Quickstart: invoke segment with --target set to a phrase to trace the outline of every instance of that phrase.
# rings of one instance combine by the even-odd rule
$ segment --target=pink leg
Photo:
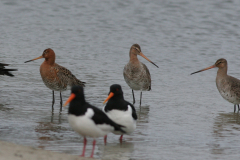
[[[96,141],[94,138],[92,151],[90,158],[93,158],[94,152]]]
[[[107,135],[105,135],[104,138],[104,143],[106,146],[107,140]]]
[[[83,157],[85,156],[86,143],[87,145],[87,140],[84,136],[84,145],[82,153],[83,154],[79,156]]]
[[[119,139],[120,143],[122,143],[123,135],[121,135]]]

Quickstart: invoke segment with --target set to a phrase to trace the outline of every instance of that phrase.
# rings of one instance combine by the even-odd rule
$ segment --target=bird
[[[11,77],[15,76],[9,71],[17,71],[17,69],[7,69],[4,67],[10,65],[8,64],[0,63],[0,75],[6,75]]]
[[[114,121],[114,122],[126,127],[122,129],[129,135],[136,129],[136,122],[138,117],[137,116],[136,111],[133,105],[124,99],[123,92],[121,86],[118,84],[114,84],[110,86],[110,91],[108,95],[108,96],[103,103],[108,103],[103,107],[103,111],[107,114],[110,119]],[[121,143],[122,141],[123,135],[124,134],[118,131],[113,131],[114,134],[121,135],[119,139],[120,141]],[[105,142],[106,144],[106,140],[107,136],[104,137]]]
[[[214,65],[211,66],[201,70],[191,73],[191,75],[197,73],[210,69],[217,67],[218,67],[218,69],[216,79],[216,85],[219,92],[222,97],[229,102],[234,104],[234,114],[236,110],[236,106],[238,106],[238,110],[239,112],[240,96],[240,80],[227,74],[228,65],[227,64],[227,60],[223,58],[221,58],[217,60]]]
[[[76,85],[85,86],[85,82],[83,82],[79,80],[67,69],[66,68],[55,63],[55,52],[50,48],[43,50],[42,56],[39,57],[31,60],[26,61],[25,63],[33,61],[38,59],[45,58],[45,61],[41,64],[40,68],[40,72],[42,79],[44,83],[48,88],[52,90],[52,111],[54,110],[53,105],[54,107],[55,100],[54,95],[54,91],[60,91],[60,111],[62,111],[62,97],[61,92],[67,90],[67,89],[69,86],[71,87]]]
[[[143,54],[139,45],[137,44],[133,44],[130,49],[130,50],[129,54],[130,58],[129,62],[125,65],[123,72],[123,75],[125,80],[128,85],[132,90],[133,100],[133,104],[135,104],[134,90],[141,90],[140,99],[140,105],[141,107],[142,91],[150,91],[151,89],[151,76],[147,66],[138,60],[137,55],[139,55],[141,56],[154,65],[158,68],[159,68],[157,65],[150,60]]]
[[[124,133],[126,132],[121,128],[125,126],[123,126],[116,123],[111,120],[103,111],[85,101],[84,90],[82,86],[73,86],[71,90],[71,94],[70,96],[64,105],[64,108],[69,102],[70,104],[68,110],[68,120],[70,125],[73,129],[76,132],[84,137],[84,145],[83,149],[82,154],[81,156],[85,157],[85,150],[87,141],[86,137],[91,137],[95,140],[93,140],[93,145],[92,152],[90,157],[93,157],[94,153],[94,150],[96,142],[95,138],[99,137],[103,137],[109,133],[113,131],[118,131]]]

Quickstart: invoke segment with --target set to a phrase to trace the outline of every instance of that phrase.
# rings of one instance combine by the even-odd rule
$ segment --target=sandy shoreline
[[[33,148],[33,147],[24,146],[11,143],[3,141],[0,141],[0,160],[90,160],[90,158],[83,158],[78,156],[65,154],[63,153],[59,153],[45,150]]]

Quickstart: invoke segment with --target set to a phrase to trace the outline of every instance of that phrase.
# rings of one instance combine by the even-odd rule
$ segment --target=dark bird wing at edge
[[[10,72],[8,71],[17,71],[17,69],[7,69],[4,67],[10,65],[8,64],[0,63],[0,75],[5,75],[13,77],[14,75]]]

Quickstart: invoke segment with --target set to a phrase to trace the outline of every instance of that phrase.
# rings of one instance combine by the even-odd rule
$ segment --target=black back
[[[104,109],[104,110],[106,113],[114,109],[118,110],[125,111],[128,109],[128,105],[130,105],[132,109],[132,116],[136,121],[137,117],[137,116],[135,108],[132,104],[127,101],[124,100],[123,93],[121,86],[117,84],[114,84],[110,86],[110,92],[114,93],[114,96],[110,99],[109,100],[106,105]]]
[[[91,118],[94,122],[96,124],[107,124],[113,126],[116,131],[120,131],[124,133],[126,132],[122,130],[121,127],[125,127],[124,126],[117,124],[110,119],[108,117],[103,111],[94,106],[93,106],[87,102],[85,100],[84,94],[83,87],[79,86],[75,86],[73,87],[72,88],[72,94],[73,92],[76,96],[70,103],[69,107],[68,114],[73,114],[71,115],[79,116],[84,115],[87,111],[88,108],[90,108],[93,110],[94,114],[92,118]]]
[[[9,72],[10,71],[16,71],[16,69],[7,69],[4,67],[9,65],[8,64],[0,63],[0,75],[5,75],[13,77],[14,75]]]

